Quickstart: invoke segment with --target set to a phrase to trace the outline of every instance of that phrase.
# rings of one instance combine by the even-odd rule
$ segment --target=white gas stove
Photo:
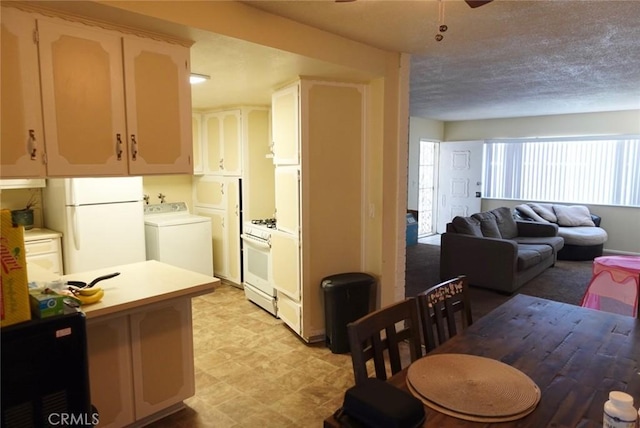
[[[244,223],[242,238],[244,244],[243,249],[243,266],[244,288],[246,297],[266,310],[277,317],[277,309],[276,294],[271,282],[271,267],[270,248],[271,232],[275,227],[275,219],[260,219]]]

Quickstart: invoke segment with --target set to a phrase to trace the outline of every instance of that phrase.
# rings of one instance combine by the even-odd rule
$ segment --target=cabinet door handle
[[[37,160],[37,142],[35,136],[35,132],[32,128],[27,132],[29,133],[28,148],[29,153],[31,161],[32,160]]]
[[[119,134],[116,134],[116,148],[117,160],[120,161],[122,160],[123,146],[122,140],[121,138],[121,134],[117,133]]]
[[[222,157],[219,162],[219,168],[220,170],[224,170],[224,160]]]
[[[135,134],[131,134],[131,141],[132,155],[132,159],[133,161],[137,160],[138,149]]]
[[[225,193],[224,187],[224,183],[221,183],[220,186],[220,190],[222,195],[226,194]]]

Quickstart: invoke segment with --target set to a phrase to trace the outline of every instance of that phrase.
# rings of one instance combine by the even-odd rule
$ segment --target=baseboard
[[[603,251],[607,255],[623,255],[636,256],[640,256],[640,253],[636,252],[631,252],[623,251],[608,249],[604,248]]]

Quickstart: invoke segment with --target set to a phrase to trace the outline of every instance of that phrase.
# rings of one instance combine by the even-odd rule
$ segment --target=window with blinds
[[[488,140],[484,144],[484,195],[488,198],[590,204],[630,206],[640,206],[640,137],[627,137],[615,139],[585,139]]]

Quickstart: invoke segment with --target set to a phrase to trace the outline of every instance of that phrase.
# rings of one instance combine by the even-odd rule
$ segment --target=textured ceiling
[[[322,1],[249,1],[251,6],[385,49],[412,53],[410,106],[412,115],[443,120],[462,120],[621,110],[640,109],[640,1],[536,0],[496,0],[479,8],[471,9],[462,1],[450,0],[437,1],[361,0],[346,2]],[[440,22],[449,26],[441,42],[434,41]]]

